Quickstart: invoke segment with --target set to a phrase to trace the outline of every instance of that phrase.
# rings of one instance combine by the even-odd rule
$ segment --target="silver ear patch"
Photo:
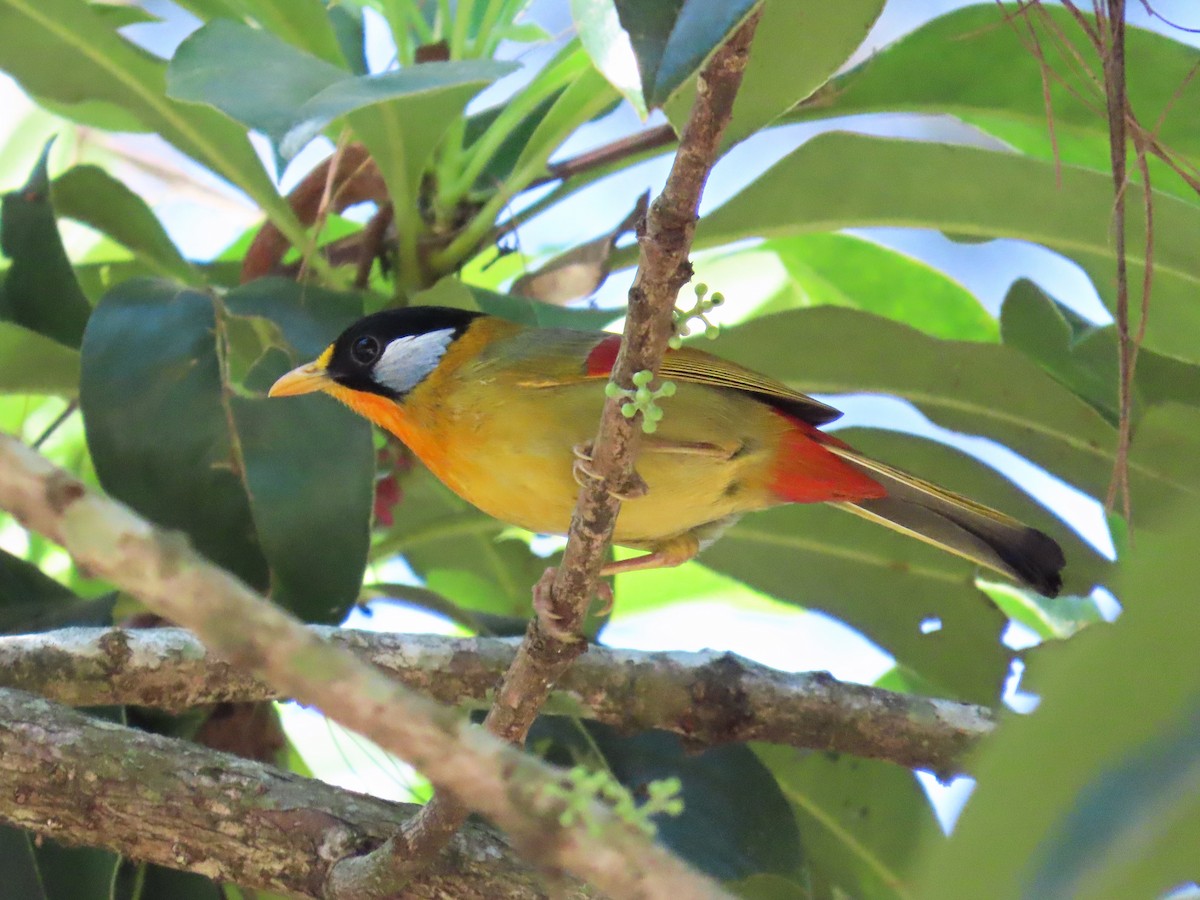
[[[455,328],[446,328],[425,333],[397,338],[389,343],[371,372],[374,382],[400,395],[406,394],[429,375],[436,367],[454,338]]]

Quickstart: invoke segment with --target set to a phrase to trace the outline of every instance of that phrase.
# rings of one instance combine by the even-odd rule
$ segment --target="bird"
[[[582,477],[589,475],[588,441],[595,433],[621,337],[612,333],[528,326],[476,311],[432,306],[415,306],[375,312],[349,326],[313,361],[282,375],[268,391],[271,398],[323,392],[397,437],[451,490],[492,517],[535,533],[566,535]],[[744,514],[788,503],[827,503],[957,555],[1050,597],[1060,592],[1064,554],[1053,538],[1006,515],[863,454],[822,428],[842,415],[837,409],[764,375],[690,346],[667,350],[656,377],[674,383],[675,393],[658,401],[662,415],[653,434],[644,434],[635,467],[646,492],[623,501],[613,533],[613,543],[648,552],[606,564],[603,575],[679,565],[695,557]]]

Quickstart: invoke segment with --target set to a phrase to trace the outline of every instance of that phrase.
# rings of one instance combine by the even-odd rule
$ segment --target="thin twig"
[[[78,399],[71,399],[63,410],[42,432],[33,442],[31,446],[35,449],[39,449],[66,421],[79,407]]]
[[[644,233],[638,233],[641,250],[638,272],[629,293],[629,311],[620,351],[610,378],[624,388],[632,384],[632,375],[639,370],[657,370],[672,330],[672,312],[678,291],[692,276],[688,259],[702,190],[716,158],[748,57],[749,48],[761,11],[757,9],[701,70],[699,90],[663,192],[651,206]],[[551,631],[537,618],[532,620],[516,657],[497,693],[484,724],[488,731],[520,744],[557,680],[587,646],[581,639],[560,636],[577,634],[590,604],[621,505],[615,495],[636,479],[633,467],[641,435],[636,423],[622,416],[619,401],[607,400],[592,455],[592,468],[597,477],[581,488],[561,566],[539,585],[545,610],[550,609],[558,625]],[[461,822],[466,811],[458,799],[439,793],[404,833],[407,854],[435,853]]]

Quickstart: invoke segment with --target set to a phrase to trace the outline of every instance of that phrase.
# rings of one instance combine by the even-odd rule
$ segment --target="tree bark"
[[[930,770],[942,778],[963,772],[965,754],[995,727],[991,710],[971,704],[900,694],[872,687],[840,682],[825,673],[783,673],[729,653],[646,653],[593,646],[559,681],[548,711],[593,719],[629,732],[655,728],[675,732],[695,747],[739,741],[757,740],[887,760],[907,767]],[[190,633],[181,629],[113,629],[76,629],[0,638],[0,686],[30,691],[69,705],[134,704],[176,711],[207,703],[285,699],[277,689],[214,656]],[[413,689],[443,703],[481,707],[517,652],[516,640],[376,633],[314,626],[312,632],[350,650]]]
[[[97,720],[20,691],[4,689],[0,691],[0,820],[64,843],[106,848],[132,858],[194,872],[215,880],[307,898],[323,898],[331,867],[342,857],[379,845],[420,808],[351,792],[198,745]],[[413,900],[451,897],[505,900],[549,897],[551,893],[540,873],[520,861],[499,835],[481,826],[468,826],[404,896]],[[578,882],[557,881],[554,895],[580,898],[598,896]]]

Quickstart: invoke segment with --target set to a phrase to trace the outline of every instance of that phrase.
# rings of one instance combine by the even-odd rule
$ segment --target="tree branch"
[[[581,489],[573,515],[561,566],[549,571],[535,590],[535,606],[539,610],[497,692],[484,724],[490,732],[514,743],[522,743],[554,684],[588,646],[578,635],[593,596],[621,506],[616,494],[626,494],[637,481],[634,464],[640,440],[640,422],[623,417],[618,399],[606,400],[592,454],[591,468],[594,475]],[[634,372],[658,369],[673,329],[672,311],[679,291],[692,277],[689,254],[703,188],[717,155],[749,55],[749,48],[762,10],[757,8],[700,71],[696,97],[664,189],[651,206],[644,231],[639,230],[640,262],[630,293],[626,326],[610,381],[624,388],[631,387]],[[465,808],[454,796],[439,792],[405,831],[407,853],[433,853],[464,820]],[[377,855],[379,868],[387,867],[386,847]],[[556,624],[547,628],[543,614]]]
[[[325,643],[294,618],[194,552],[182,535],[158,530],[128,508],[93,491],[10,436],[0,434],[0,504],[22,524],[65,546],[79,567],[136,595],[155,613],[190,628],[234,666],[248,670],[410,762],[439,788],[452,790],[503,829],[523,856],[543,866],[569,871],[612,896],[658,898],[728,896],[720,887],[622,822],[600,804],[591,805],[584,820],[563,828],[559,819],[566,805],[545,788],[560,783],[560,772],[470,725],[461,714],[412,693],[342,648]],[[382,894],[348,876],[355,859],[334,864],[327,894],[334,897],[347,882],[358,887],[357,900],[395,895],[394,883]]]
[[[971,704],[899,694],[873,687],[840,682],[825,673],[783,673],[729,653],[646,653],[593,646],[558,682],[552,708],[628,731],[659,729],[673,731],[695,746],[757,740],[887,760],[907,767],[931,770],[942,777],[963,772],[964,755],[995,728],[991,711]],[[280,692],[213,655],[189,632],[176,628],[134,630],[93,628],[0,638],[0,687],[22,689],[74,706],[129,704],[179,711],[198,704],[284,699]],[[314,633],[350,650],[408,686],[446,704],[482,704],[517,653],[514,640],[375,633],[313,626]]]
[[[195,872],[218,881],[308,898],[321,898],[332,863],[345,855],[380,843],[420,807],[364,796],[198,745],[97,720],[19,691],[0,691],[0,820],[66,844],[103,847],[136,859]],[[499,836],[481,826],[468,826],[405,897],[418,898],[542,898],[549,895],[541,874],[518,860]],[[595,896],[591,890],[574,883],[557,885],[574,899]]]

